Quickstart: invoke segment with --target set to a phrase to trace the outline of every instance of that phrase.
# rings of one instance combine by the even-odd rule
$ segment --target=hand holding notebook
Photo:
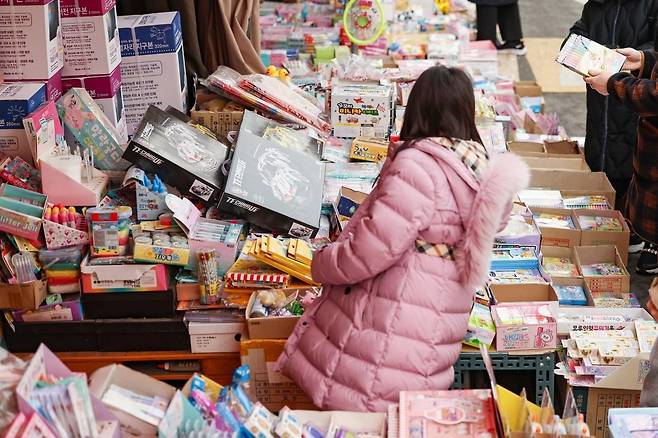
[[[572,34],[568,39],[556,59],[558,63],[575,72],[585,77],[590,76],[590,71],[598,71],[613,74],[619,72],[624,66],[626,59],[624,55],[586,38],[580,35]]]

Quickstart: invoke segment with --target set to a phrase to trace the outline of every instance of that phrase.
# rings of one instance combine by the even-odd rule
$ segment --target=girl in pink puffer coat
[[[337,241],[316,253],[312,265],[313,278],[324,285],[324,294],[301,319],[278,361],[279,369],[298,384],[319,408],[361,411],[386,411],[389,404],[396,403],[402,390],[448,389],[453,381],[453,365],[459,356],[475,288],[486,280],[495,233],[503,226],[514,195],[528,184],[528,169],[518,157],[508,153],[490,157],[482,145],[474,121],[474,96],[471,81],[463,71],[434,66],[420,76],[410,95],[401,135],[402,145],[391,149],[377,186],[357,211]]]

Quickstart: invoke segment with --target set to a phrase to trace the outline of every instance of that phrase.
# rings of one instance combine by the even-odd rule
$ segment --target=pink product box
[[[101,108],[105,114],[115,126],[123,141],[128,142],[126,123],[124,116],[124,110],[121,75],[121,67],[117,66],[111,74],[107,75],[72,77],[67,77],[63,79],[63,91],[66,92],[72,88],[84,88],[94,100]]]
[[[63,73],[64,77],[75,76],[108,75],[121,63],[121,52],[119,35],[117,25],[117,17],[115,5],[115,1],[87,1],[79,0],[80,8],[75,8],[75,0],[62,1],[62,31],[64,50],[64,69]],[[99,13],[92,16],[92,11]],[[67,11],[66,16],[63,11]]]
[[[502,303],[492,307],[492,315],[496,328],[496,351],[556,349],[557,344],[557,326],[555,317],[558,313],[558,304],[554,302],[530,302],[526,303]]]
[[[62,18],[68,18],[104,15],[116,6],[116,0],[59,0]]]
[[[0,69],[4,74],[5,80],[48,80],[61,70],[63,66],[63,54],[59,4],[57,0],[0,0]]]

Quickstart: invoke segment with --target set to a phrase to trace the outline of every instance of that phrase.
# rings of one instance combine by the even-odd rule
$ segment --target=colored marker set
[[[75,207],[71,206],[67,208],[66,206],[59,204],[61,205],[48,206],[44,214],[44,220],[51,221],[61,225],[67,226],[71,228],[78,229],[82,221],[82,215],[76,212]]]
[[[154,175],[152,182],[148,176],[144,173],[142,181],[142,185],[152,192],[163,195],[167,195],[167,190],[164,184],[158,175]]]

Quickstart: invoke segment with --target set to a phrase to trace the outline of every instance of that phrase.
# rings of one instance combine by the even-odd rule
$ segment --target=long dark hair
[[[468,75],[460,69],[435,66],[422,73],[416,82],[410,94],[405,112],[403,125],[400,134],[400,138],[404,143],[402,148],[408,147],[415,141],[422,138],[443,137],[482,142],[475,123],[475,101],[472,82]]]

